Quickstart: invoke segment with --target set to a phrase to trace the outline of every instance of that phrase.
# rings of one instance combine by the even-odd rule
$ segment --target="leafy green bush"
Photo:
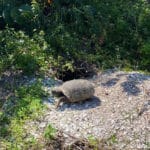
[[[150,71],[150,41],[146,41],[148,42],[145,42],[142,46],[140,50],[141,52],[141,64],[142,68],[145,68],[145,70]]]
[[[28,0],[27,1],[21,0],[20,1],[16,0],[7,0],[3,1],[0,1],[0,9],[1,23],[3,23],[3,25],[7,25],[6,24],[10,27],[17,28],[25,30],[30,34],[34,28],[39,28],[40,25],[39,18],[40,20],[39,15],[41,12],[41,11],[38,4],[35,0],[30,1]],[[3,29],[3,26],[2,27]]]
[[[8,0],[0,4],[4,6],[2,11],[0,11],[1,15],[1,20],[10,27],[14,27],[17,30],[23,29],[30,36],[24,35],[23,39],[26,36],[25,44],[20,45],[20,49],[23,49],[23,51],[14,50],[16,45],[20,43],[14,42],[14,46],[11,42],[7,46],[8,50],[11,49],[20,55],[9,55],[9,57],[3,58],[0,62],[0,70],[3,70],[4,66],[9,66],[15,63],[15,68],[22,69],[29,74],[35,71],[39,68],[45,69],[54,68],[59,75],[63,72],[75,72],[82,67],[81,64],[86,62],[90,64],[94,63],[101,68],[122,67],[130,67],[134,69],[143,69],[149,70],[146,65],[142,64],[148,59],[143,53],[141,56],[141,48],[149,39],[150,35],[149,31],[150,25],[149,20],[150,4],[145,0],[130,1],[130,0],[125,1],[117,0],[112,1],[108,0],[107,2],[103,0],[99,1],[95,0],[92,1],[88,0],[74,0],[72,1],[68,0],[42,1],[38,0],[26,1],[22,0],[13,2]],[[25,50],[25,45],[29,45],[30,52]],[[39,33],[42,29],[44,34],[37,34],[35,36],[35,31]],[[11,41],[15,40],[9,39],[15,35],[8,34],[10,38],[6,37]],[[37,49],[36,53],[33,49]],[[26,41],[28,36],[28,42]],[[21,60],[23,60],[21,64]]]
[[[0,31],[0,40],[1,38],[0,45],[1,46],[0,53],[0,66],[1,70],[5,70],[9,68],[23,70],[24,73],[29,74],[35,73],[44,63],[44,48],[38,42],[26,35],[25,34],[25,33],[21,31],[17,31],[17,32],[13,29],[5,29],[7,30]],[[39,34],[39,36],[43,36],[41,35]]]
[[[96,64],[102,68],[119,67],[123,67],[130,66],[135,69],[143,67],[137,66],[142,64],[141,59],[140,52],[140,48],[143,42],[150,36],[149,33],[150,24],[148,23],[149,17],[150,5],[145,1],[140,0],[136,1],[109,1],[81,1],[58,1],[53,2],[49,7],[51,11],[45,20],[45,24],[44,24],[46,36],[46,40],[49,45],[50,43],[50,48],[48,52],[53,55],[57,63],[59,68],[66,70],[72,68],[70,69],[80,68],[79,64],[82,59],[84,63],[85,62],[91,62]],[[72,67],[68,68],[63,67],[69,62]],[[61,61],[58,59],[61,58]]]
[[[143,10],[140,14],[138,20],[138,24],[139,32],[142,37],[144,40],[148,40],[150,37],[150,29],[149,31],[150,23],[150,4],[147,4],[147,7],[144,7],[143,5]]]

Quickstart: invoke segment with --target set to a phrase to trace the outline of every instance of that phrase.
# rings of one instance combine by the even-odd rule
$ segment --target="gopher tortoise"
[[[86,100],[90,98],[94,95],[95,89],[94,91],[94,87],[89,81],[82,79],[74,79],[76,80],[71,80],[64,83],[60,86],[58,87],[54,87],[56,88],[52,89],[52,94],[57,97],[59,98],[57,103],[56,104],[56,108],[58,108],[61,102],[77,102]]]

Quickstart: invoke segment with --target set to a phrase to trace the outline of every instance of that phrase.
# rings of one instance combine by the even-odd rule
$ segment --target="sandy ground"
[[[78,103],[64,103],[57,111],[54,107],[54,98],[51,96],[47,99],[44,102],[48,109],[45,112],[41,119],[37,121],[29,123],[31,135],[32,133],[37,139],[44,129],[48,124],[52,124],[56,128],[63,131],[64,135],[66,138],[66,142],[70,143],[74,138],[86,138],[90,136],[93,136],[99,139],[109,139],[117,149],[127,149],[125,150],[134,149],[150,149],[150,77],[137,72],[132,72],[128,73],[121,71],[109,70],[102,73],[102,72],[92,78],[87,79],[92,82],[95,87],[95,93],[94,97],[86,101]],[[44,84],[45,91],[51,92],[51,87],[45,79]],[[72,139],[69,137],[74,137]]]

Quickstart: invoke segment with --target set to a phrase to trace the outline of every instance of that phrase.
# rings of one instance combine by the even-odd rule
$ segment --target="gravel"
[[[93,136],[99,139],[107,139],[111,140],[116,149],[150,149],[150,76],[142,74],[138,72],[126,72],[114,70],[107,70],[109,71],[101,72],[92,78],[88,79],[94,84],[95,88],[95,94],[93,98],[89,100],[85,101],[81,103],[66,103],[62,104],[60,108],[56,110],[54,105],[55,101],[54,97],[50,96],[43,102],[47,107],[43,115],[40,120],[33,122],[28,124],[28,126],[35,126],[37,130],[32,130],[33,135],[41,135],[45,127],[49,124],[62,131],[66,137],[66,143],[70,141],[70,136],[77,138],[88,138],[89,136]],[[43,88],[51,94],[51,89],[54,85],[58,86],[62,83],[61,81],[57,82],[51,79],[44,79],[43,82]]]

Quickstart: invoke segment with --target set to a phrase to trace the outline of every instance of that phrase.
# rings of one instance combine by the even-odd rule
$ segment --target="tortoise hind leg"
[[[60,97],[57,102],[56,105],[56,109],[59,107],[61,102],[65,102],[67,100],[65,96],[61,97]]]

